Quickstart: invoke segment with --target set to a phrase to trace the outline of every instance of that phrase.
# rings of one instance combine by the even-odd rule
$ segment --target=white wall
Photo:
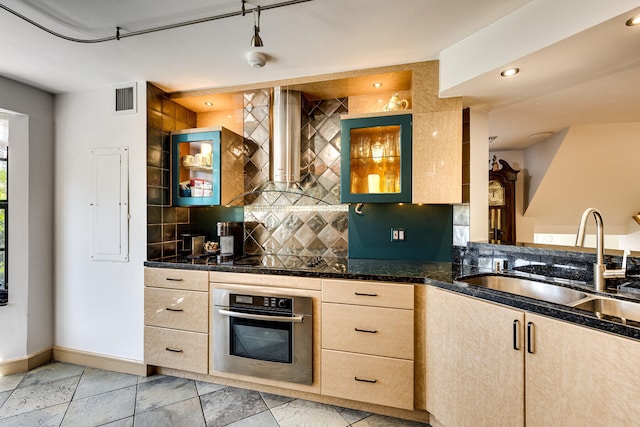
[[[137,361],[143,361],[143,263],[146,258],[146,82],[138,82],[138,113],[114,115],[112,103],[113,87],[77,93],[59,95],[55,97],[56,120],[55,181],[56,185],[55,204],[55,280],[56,284],[55,305],[55,344],[62,347]],[[91,147],[129,147],[129,200],[130,212],[129,233],[130,262],[99,262],[90,260],[91,244],[91,223],[89,203],[91,199]]]
[[[640,228],[630,217],[640,210],[638,186],[634,184],[640,176],[640,170],[636,165],[640,148],[636,143],[640,122],[590,125],[578,125],[565,129],[551,137],[528,147],[523,151],[498,151],[489,153],[510,163],[513,168],[521,170],[516,187],[517,240],[521,241],[574,247],[579,218],[585,208],[595,206],[602,212],[605,226],[605,247],[612,249],[630,248],[635,251],[640,251]],[[587,247],[595,247],[595,235],[588,234],[585,243]],[[596,232],[591,221],[588,225],[588,233]]]
[[[640,3],[638,0],[621,0],[613,1],[591,0],[535,0],[528,3],[477,32],[447,48],[440,53],[440,96],[464,96],[464,85],[466,81],[513,63],[515,61],[598,24],[637,7]]]
[[[51,347],[53,343],[53,196],[53,96],[40,90],[0,77],[0,108],[12,112],[9,121],[9,260],[8,264],[9,304],[0,308],[0,362],[24,357]]]
[[[488,172],[489,168],[488,161],[488,140],[489,136],[488,113],[478,109],[470,108],[470,156],[471,160],[470,171],[470,228],[469,237],[470,241],[486,241],[488,237]]]
[[[544,177],[559,149],[567,135],[569,127],[556,133],[552,136],[544,140],[531,145],[525,149],[523,154],[524,158],[523,162],[527,165],[526,178],[528,180],[527,197],[524,201],[524,211],[527,210],[530,202],[534,197]]]
[[[640,131],[640,122],[608,123],[588,125],[576,125],[548,139],[525,149],[524,162],[531,178],[531,190],[525,216],[532,221],[536,241],[562,245],[574,239],[580,217],[585,209],[593,207],[599,209],[603,217],[606,247],[614,249],[629,247],[635,251],[640,251],[640,242],[635,234],[639,226],[631,219],[640,209],[640,186],[636,185],[640,177],[638,135]],[[595,232],[594,221],[589,221],[587,230],[590,235]]]

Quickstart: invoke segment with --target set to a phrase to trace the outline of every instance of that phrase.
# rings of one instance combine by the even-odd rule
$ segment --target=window
[[[6,305],[8,301],[7,260],[7,240],[8,198],[8,115],[0,113],[0,305]]]

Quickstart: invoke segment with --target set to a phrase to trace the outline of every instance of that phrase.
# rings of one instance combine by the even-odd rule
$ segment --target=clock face
[[[505,206],[505,193],[504,188],[499,181],[493,180],[489,180],[489,206]]]

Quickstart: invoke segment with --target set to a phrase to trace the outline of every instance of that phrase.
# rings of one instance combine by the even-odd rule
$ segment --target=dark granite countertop
[[[455,279],[450,282],[435,280],[426,277],[425,284],[434,286],[491,302],[542,315],[568,322],[635,339],[640,340],[640,322],[625,321],[617,318],[601,319],[596,314],[567,306],[526,297],[469,284]],[[640,302],[637,295],[611,292],[599,293],[594,291],[592,285],[583,282],[543,277],[537,275],[511,271],[502,274],[508,276],[514,276],[570,288],[582,291],[593,296],[600,297],[614,298]],[[472,277],[483,273],[468,275]]]
[[[470,276],[491,273],[489,269],[448,262],[430,262],[395,260],[349,259],[287,256],[283,257],[267,256],[259,258],[246,258],[232,263],[210,264],[201,260],[193,260],[189,263],[181,262],[162,262],[148,261],[143,264],[148,267],[229,272],[359,280],[366,280],[421,284],[433,286],[499,304],[600,330],[622,336],[640,340],[640,323],[626,324],[621,320],[613,319],[607,320],[598,318],[595,314],[566,306],[529,298],[478,286],[471,285],[455,279],[464,276]],[[592,286],[585,282],[567,279],[554,279],[540,275],[537,270],[535,273],[511,270],[502,274],[551,283],[580,290],[594,295],[640,301],[640,294],[614,293],[599,294],[592,290]]]
[[[454,278],[463,274],[471,274],[479,272],[477,268],[465,267],[449,262],[425,262],[419,261],[331,258],[288,256],[265,256],[244,258],[233,262],[217,264],[206,263],[196,259],[192,263],[176,262],[161,262],[147,261],[144,265],[149,267],[186,269],[243,273],[285,275],[293,276],[360,280],[399,282],[423,284],[426,278],[452,283]]]

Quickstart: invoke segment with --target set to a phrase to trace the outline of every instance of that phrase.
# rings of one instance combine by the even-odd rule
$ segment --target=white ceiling
[[[495,77],[503,63],[491,57],[493,50],[507,46],[485,45],[481,51],[464,53],[464,43],[517,15],[524,20],[529,9],[547,10],[551,16],[566,16],[573,9],[579,14],[586,14],[603,0],[315,0],[262,11],[261,32],[269,62],[263,69],[254,69],[248,66],[245,59],[253,29],[253,16],[235,16],[185,27],[100,43],[77,43],[57,38],[27,23],[4,10],[0,11],[0,75],[56,93],[88,90],[136,80],[150,81],[169,92],[238,85],[441,58],[442,51],[460,46],[472,69],[474,53],[484,56],[475,62],[490,58],[493,65],[466,77],[443,93],[448,96],[464,96],[465,104],[490,111],[490,133],[499,136],[492,147],[503,149],[521,147],[534,141],[526,136],[539,131],[557,131],[573,124],[620,121],[638,121],[640,115],[640,27],[625,27],[624,22],[632,12],[640,13],[640,0],[616,0],[615,16],[595,11],[589,24],[562,36],[556,21],[550,29],[540,25],[538,34],[545,47],[510,58],[523,71],[507,83]],[[117,26],[123,34],[188,20],[240,11],[241,0],[55,0],[4,0],[2,4],[55,31],[71,37],[90,39],[115,36]],[[284,0],[253,0],[246,8],[267,7]]]

